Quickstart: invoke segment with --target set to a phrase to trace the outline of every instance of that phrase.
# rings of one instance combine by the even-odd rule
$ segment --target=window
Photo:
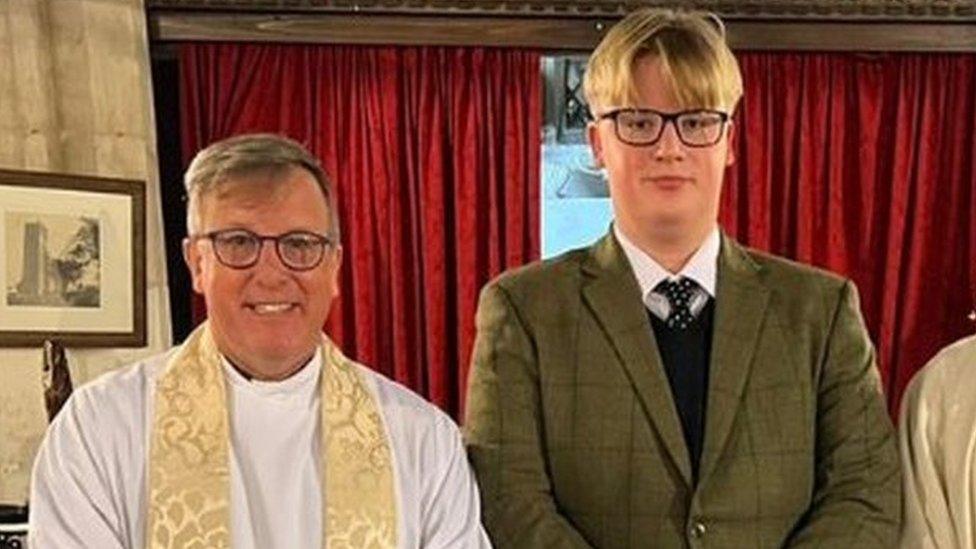
[[[549,258],[571,249],[589,245],[606,233],[612,217],[612,212],[605,175],[602,169],[595,168],[585,133],[588,116],[582,89],[582,79],[586,57],[543,57],[542,65],[545,93],[545,112],[542,145],[542,214],[542,258]]]

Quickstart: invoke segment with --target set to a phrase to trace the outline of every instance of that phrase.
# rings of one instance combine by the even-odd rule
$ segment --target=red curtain
[[[895,413],[903,390],[912,375],[941,347],[976,329],[968,318],[976,293],[976,59],[971,55],[913,54],[822,54],[744,53],[739,56],[744,76],[745,94],[736,119],[738,160],[728,179],[723,199],[722,222],[731,233],[750,245],[846,274],[858,284],[865,319],[877,348],[890,410]]]
[[[209,142],[243,132],[266,131],[285,134],[303,143],[322,160],[337,189],[344,250],[341,295],[325,328],[347,354],[406,385],[458,418],[462,407],[478,291],[490,278],[508,268],[539,258],[541,81],[538,53],[482,48],[321,46],[311,45],[187,44],[180,47],[183,154],[185,162]],[[204,317],[200,301],[195,306],[196,321]]]
[[[409,386],[456,415],[461,408],[473,329],[472,322],[478,288],[497,272],[538,257],[540,86],[538,58],[534,53],[484,49],[221,45],[184,45],[181,55],[184,158],[212,140],[245,131],[279,131],[307,143],[337,181],[346,250],[343,296],[327,328],[349,353]],[[739,53],[746,93],[735,120],[737,162],[728,175],[720,220],[730,233],[748,244],[848,275],[859,285],[865,319],[876,344],[890,409],[894,412],[907,381],[940,347],[976,329],[968,319],[976,292],[976,59],[973,55],[935,54]]]

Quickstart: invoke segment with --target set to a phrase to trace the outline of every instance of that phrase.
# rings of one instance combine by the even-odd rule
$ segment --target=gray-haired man
[[[290,547],[482,547],[488,544],[480,524],[478,495],[456,426],[447,416],[405,388],[348,359],[321,331],[337,292],[341,250],[333,189],[315,158],[294,141],[271,135],[244,135],[216,143],[199,153],[186,172],[189,236],[183,244],[195,291],[205,296],[209,318],[181,346],[104,377],[78,391],[52,425],[35,464],[32,492],[31,537],[38,547]]]

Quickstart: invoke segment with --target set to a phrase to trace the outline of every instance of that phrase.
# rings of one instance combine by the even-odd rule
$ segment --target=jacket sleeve
[[[511,298],[502,287],[494,283],[483,289],[476,318],[477,331],[467,395],[465,428],[467,449],[481,489],[485,524],[496,547],[584,548],[589,546],[567,519],[560,514],[552,493],[543,440],[544,427],[540,396],[538,357],[532,335]]]
[[[893,426],[886,410],[872,346],[860,314],[856,289],[847,281],[841,288],[830,326],[818,375],[816,434],[815,485],[811,508],[805,520],[790,539],[789,547],[888,548],[896,544],[900,527],[902,502],[901,474]]]

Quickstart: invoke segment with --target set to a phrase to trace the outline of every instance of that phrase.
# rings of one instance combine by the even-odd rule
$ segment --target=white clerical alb
[[[147,503],[147,461],[155,382],[173,351],[105,376],[75,392],[52,426],[41,448],[34,468],[31,505],[31,537],[33,547],[80,548],[135,548],[144,547]],[[282,382],[249,381],[224,362],[230,421],[230,460],[231,541],[233,549],[321,547],[322,513],[318,380],[323,369],[319,352],[305,368]],[[449,417],[407,389],[363,367],[364,377],[371,384],[382,411],[392,449],[398,498],[399,548],[488,547],[489,543],[480,523],[479,498],[457,427]]]
[[[905,491],[904,519],[901,546],[905,549],[970,549],[976,547],[976,336],[961,340],[944,349],[913,378],[903,397],[899,431]]]

